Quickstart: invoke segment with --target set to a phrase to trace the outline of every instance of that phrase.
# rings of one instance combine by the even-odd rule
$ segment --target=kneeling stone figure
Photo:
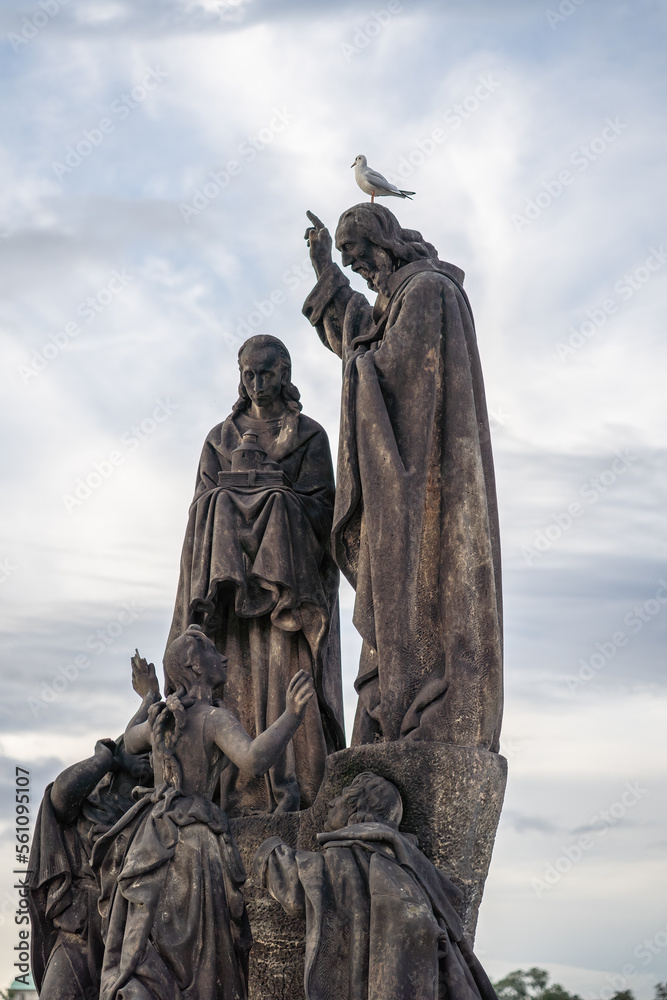
[[[457,887],[424,856],[412,835],[398,832],[404,806],[395,785],[371,772],[363,772],[330,803],[325,832],[317,835],[323,852],[296,851],[276,836],[265,841],[254,856],[254,873],[290,916],[306,918],[306,954],[304,983],[307,1000],[443,1000],[497,1000],[493,987],[463,934],[462,923],[454,907],[461,894]]]

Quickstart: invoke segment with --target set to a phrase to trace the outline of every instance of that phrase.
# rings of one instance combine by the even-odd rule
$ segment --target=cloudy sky
[[[236,351],[249,332],[273,332],[289,345],[305,409],[337,439],[340,371],[299,311],[312,282],[303,235],[308,207],[330,224],[361,197],[349,167],[356,154],[417,194],[413,202],[391,204],[404,226],[420,229],[446,259],[462,266],[475,312],[493,427],[504,547],[507,703],[503,745],[511,776],[479,926],[477,949],[492,975],[537,963],[584,996],[608,998],[614,986],[650,998],[654,982],[667,979],[665,677],[667,615],[664,307],[667,267],[664,179],[667,2],[650,0],[378,0],[378,5],[309,0],[127,0],[6,2],[0,15],[2,124],[0,208],[3,463],[0,553],[3,641],[0,987],[12,977],[13,780],[17,764],[29,768],[36,797],[62,767],[89,754],[97,737],[119,734],[136,705],[127,665],[134,648],[159,661],[171,615],[180,549],[201,443],[236,398]],[[348,589],[343,592],[346,710],[352,723],[357,648]]]

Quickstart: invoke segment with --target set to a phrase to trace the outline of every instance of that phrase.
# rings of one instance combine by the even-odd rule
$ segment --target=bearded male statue
[[[360,203],[342,214],[334,237],[343,262],[364,279],[378,297],[372,307],[364,294],[353,291],[346,276],[332,260],[332,239],[322,222],[310,212],[312,227],[305,232],[318,282],[302,308],[324,344],[344,361],[337,485],[332,536],[333,558],[356,591],[354,622],[364,642],[355,686],[359,696],[352,745],[407,738],[498,751],[502,708],[502,621],[499,534],[494,474],[484,389],[472,314],[459,268],[438,259],[437,250],[416,231],[403,229],[389,209],[375,203]]]

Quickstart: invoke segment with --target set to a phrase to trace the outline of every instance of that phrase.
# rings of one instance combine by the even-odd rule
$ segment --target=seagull
[[[391,183],[381,174],[368,167],[366,156],[359,154],[351,166],[355,169],[355,178],[358,185],[365,193],[370,194],[372,203],[376,196],[392,196],[411,199],[415,192],[401,190]]]

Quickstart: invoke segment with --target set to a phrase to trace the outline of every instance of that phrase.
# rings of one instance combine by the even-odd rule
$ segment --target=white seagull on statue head
[[[365,193],[370,195],[373,203],[376,196],[392,196],[411,199],[415,192],[401,190],[391,183],[382,175],[368,166],[366,156],[359,154],[352,165],[355,170],[355,178],[358,185]]]

